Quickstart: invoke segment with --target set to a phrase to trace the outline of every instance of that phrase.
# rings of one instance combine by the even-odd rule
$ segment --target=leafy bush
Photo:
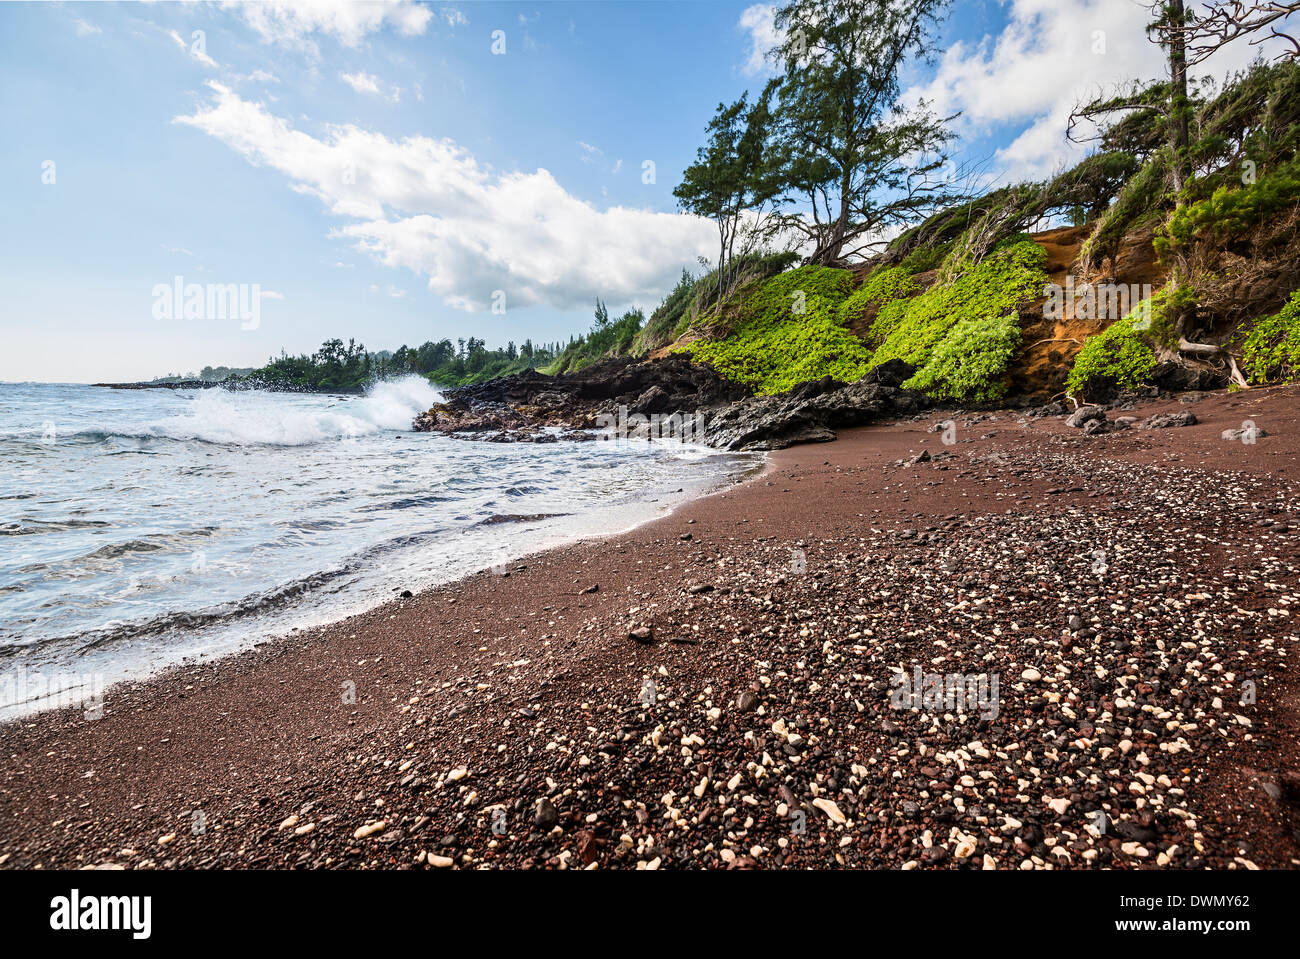
[[[873,366],[895,358],[904,360],[922,370],[958,322],[964,320],[996,320],[1018,311],[1021,304],[1040,295],[1047,279],[1044,269],[1047,253],[1033,241],[1016,238],[1015,242],[1003,245],[951,282],[933,287],[918,296],[890,301],[880,311],[869,333],[869,340],[881,344],[872,357]]]
[[[629,310],[617,321],[610,320],[603,304],[598,302],[595,323],[588,334],[570,343],[555,361],[540,371],[552,375],[577,371],[605,357],[626,355],[632,350],[634,342],[644,323],[644,315],[640,309]]]
[[[1264,383],[1274,379],[1290,380],[1300,376],[1300,290],[1296,290],[1278,313],[1257,319],[1244,330],[1242,372],[1249,380],[1256,383]]]
[[[918,288],[908,271],[903,266],[879,270],[869,275],[858,289],[839,305],[837,312],[841,324],[847,324],[866,313],[873,305],[879,309],[888,303],[914,295]]]
[[[965,401],[988,402],[1001,397],[1006,391],[1006,371],[1020,344],[1021,336],[1018,314],[1002,316],[960,319],[934,351],[928,363],[903,385],[909,388],[924,391],[934,397]]]
[[[933,247],[915,249],[905,257],[899,265],[906,273],[914,275],[936,269],[941,265],[952,249],[952,243],[946,243]]]
[[[805,266],[778,275],[758,284],[735,310],[742,320],[723,338],[698,341],[684,347],[696,362],[709,362],[722,377],[746,384],[764,395],[782,392],[803,382],[828,376],[847,381],[857,380],[867,370],[871,356],[864,344],[841,324],[839,311],[853,284],[850,271],[818,266]]]
[[[1257,224],[1276,211],[1300,202],[1300,157],[1260,176],[1253,184],[1241,187],[1220,186],[1208,197],[1177,208],[1153,240],[1158,256],[1163,260],[1173,253],[1198,241],[1222,244],[1241,237]]]
[[[1100,334],[1089,338],[1076,356],[1066,384],[1069,393],[1082,393],[1090,382],[1097,380],[1110,381],[1122,388],[1135,388],[1147,382],[1158,361],[1143,334],[1135,325],[1147,322],[1149,302],[1144,301],[1124,318],[1115,322]]]

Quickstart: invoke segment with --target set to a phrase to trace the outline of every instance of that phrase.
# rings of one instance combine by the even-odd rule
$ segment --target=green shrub
[[[761,394],[780,393],[808,380],[829,376],[846,381],[856,380],[867,371],[871,356],[864,344],[841,324],[840,309],[852,287],[852,275],[849,271],[818,266],[805,266],[778,275],[756,285],[735,311],[742,319],[724,338],[698,341],[684,347],[696,362],[709,362],[722,377],[748,385]]]
[[[1121,388],[1135,388],[1147,382],[1158,361],[1142,332],[1134,326],[1145,323],[1147,318],[1148,300],[1144,302],[1122,319],[1117,321],[1100,334],[1089,338],[1076,356],[1067,381],[1067,391],[1080,394],[1093,379],[1111,381]]]
[[[1257,383],[1265,383],[1275,379],[1290,380],[1300,377],[1300,290],[1296,290],[1278,313],[1257,319],[1243,331],[1244,335],[1242,371],[1248,380]]]
[[[923,391],[934,397],[965,401],[988,402],[1003,396],[1006,389],[1006,371],[1020,344],[1021,336],[1018,314],[1002,316],[960,319],[934,351],[928,363],[903,386]]]
[[[644,324],[644,315],[640,309],[635,308],[628,311],[618,320],[610,320],[603,304],[598,303],[595,323],[588,334],[571,342],[553,362],[539,371],[551,375],[577,371],[603,358],[626,355],[631,352],[635,341]]]
[[[942,264],[951,250],[953,244],[951,242],[932,247],[924,247],[914,250],[905,257],[899,265],[904,272],[914,275],[936,269]]]
[[[1156,235],[1153,242],[1158,256],[1164,261],[1172,253],[1198,241],[1223,244],[1243,236],[1253,227],[1275,212],[1300,201],[1300,157],[1260,176],[1253,184],[1240,187],[1221,185],[1208,197],[1177,208]]]
[[[907,270],[900,266],[876,271],[868,276],[859,288],[852,293],[838,307],[837,314],[841,323],[846,325],[860,317],[873,305],[879,309],[891,302],[913,296],[917,291],[917,285]]]
[[[1015,242],[1000,246],[987,257],[948,283],[934,286],[920,295],[887,303],[880,311],[869,333],[868,340],[881,343],[871,359],[873,367],[891,359],[901,359],[922,370],[957,323],[964,320],[996,320],[1019,311],[1020,305],[1041,295],[1047,279],[1044,269],[1047,253],[1034,242],[1017,238]]]

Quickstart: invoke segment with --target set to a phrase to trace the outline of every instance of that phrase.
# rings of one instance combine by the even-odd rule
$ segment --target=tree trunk
[[[1190,103],[1188,95],[1185,34],[1181,31],[1186,19],[1183,0],[1168,0],[1166,13],[1169,42],[1169,61],[1171,81],[1170,126],[1171,169],[1176,202],[1181,205],[1181,192],[1190,178],[1189,137],[1190,115]]]

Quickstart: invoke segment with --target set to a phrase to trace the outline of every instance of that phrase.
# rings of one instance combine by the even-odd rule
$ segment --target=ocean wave
[[[191,609],[170,611],[133,621],[114,620],[100,627],[69,635],[43,637],[16,643],[0,643],[0,659],[34,648],[67,646],[83,652],[128,640],[165,635],[180,630],[193,630],[237,621],[294,605],[306,595],[329,589],[338,589],[366,570],[377,560],[390,553],[418,546],[435,538],[445,530],[441,528],[431,528],[387,539],[359,551],[343,561],[307,575],[229,601]]]
[[[107,426],[79,431],[62,441],[101,442],[109,439],[168,440],[230,446],[265,446],[296,447],[358,438],[383,431],[408,431],[416,415],[441,401],[441,394],[422,377],[411,376],[375,383],[364,396],[340,400],[329,410],[293,405],[294,395],[253,390],[237,391],[215,388],[174,393],[185,408],[179,413],[151,423]]]
[[[364,397],[340,402],[334,410],[286,409],[282,395],[253,391],[202,390],[196,394],[187,413],[151,426],[153,435],[184,441],[195,441],[225,445],[305,446],[328,441],[345,440],[383,431],[409,430],[415,415],[438,402],[441,396],[427,381],[415,376],[375,384]]]

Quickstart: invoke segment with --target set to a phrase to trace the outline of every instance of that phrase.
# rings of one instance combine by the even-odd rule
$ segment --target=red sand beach
[[[109,690],[101,720],[68,709],[0,726],[0,863],[7,867],[278,868],[1290,868],[1300,863],[1296,600],[1300,593],[1300,390],[1290,387],[1149,403],[1133,415],[1191,409],[1199,425],[1086,436],[1054,417],[1028,418],[1021,413],[947,414],[844,432],[836,442],[773,453],[765,472],[632,532],[531,556],[503,577],[486,572],[236,656]],[[922,673],[997,680],[996,716],[941,702],[897,709],[894,677]],[[1220,438],[1249,418],[1268,433],[1252,445]],[[952,415],[957,442],[928,429]]]

